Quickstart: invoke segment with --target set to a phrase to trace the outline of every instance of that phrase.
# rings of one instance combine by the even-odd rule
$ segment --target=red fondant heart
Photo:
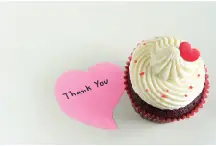
[[[191,48],[191,45],[187,42],[182,42],[180,45],[179,50],[180,48],[180,56],[186,61],[191,62],[195,61],[199,58],[200,54],[200,53],[197,49],[193,48]]]

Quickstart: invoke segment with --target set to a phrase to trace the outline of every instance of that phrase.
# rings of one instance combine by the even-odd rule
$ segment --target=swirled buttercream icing
[[[190,62],[185,61],[180,55],[179,47],[181,42],[185,42],[182,40],[178,40],[173,37],[157,37],[153,39],[145,41],[139,44],[132,54],[132,59],[130,64],[129,69],[130,78],[133,90],[139,95],[142,100],[155,107],[161,109],[170,109],[168,110],[178,109],[184,107],[192,102],[202,91],[204,87],[205,75],[204,62],[200,56],[196,61]]]

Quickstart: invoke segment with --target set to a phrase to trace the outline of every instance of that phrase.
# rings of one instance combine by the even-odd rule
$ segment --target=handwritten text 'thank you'
[[[69,91],[66,93],[61,94],[63,95],[68,99],[70,99],[70,97],[76,96],[80,94],[83,94],[87,92],[92,91],[92,87],[91,86],[87,86],[85,85],[84,89],[76,92],[72,91],[74,92],[70,91]],[[98,81],[100,80],[94,81],[94,85],[98,88],[99,88],[107,84],[108,84],[108,79],[103,80],[105,81]]]

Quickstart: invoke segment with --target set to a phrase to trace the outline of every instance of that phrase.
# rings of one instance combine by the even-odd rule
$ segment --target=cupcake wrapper
[[[140,116],[146,119],[150,120],[154,122],[161,123],[167,123],[177,121],[184,120],[184,119],[192,117],[194,114],[198,112],[200,108],[202,108],[204,104],[209,92],[208,90],[210,86],[209,85],[209,81],[208,79],[209,77],[207,73],[207,69],[205,65],[205,77],[204,90],[201,98],[199,103],[198,103],[196,107],[194,107],[191,111],[184,115],[180,117],[176,118],[166,118],[160,117],[142,110],[140,106],[136,104],[137,103],[133,100],[131,92],[129,89],[128,85],[129,69],[130,62],[132,58],[132,56],[129,56],[128,58],[128,62],[127,60],[124,73],[124,79],[125,89],[127,93],[129,96],[130,102],[131,100],[132,105],[136,112],[140,114]],[[132,53],[130,54],[132,55]]]

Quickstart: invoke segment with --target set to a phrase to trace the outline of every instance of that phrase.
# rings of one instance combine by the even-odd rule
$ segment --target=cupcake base
[[[178,121],[183,119],[188,118],[194,115],[194,113],[198,112],[199,108],[202,108],[204,103],[205,103],[205,98],[207,98],[208,91],[209,87],[208,75],[207,74],[207,70],[205,67],[206,72],[205,79],[204,88],[203,90],[198,97],[193,100],[190,104],[185,107],[177,109],[178,110],[162,110],[152,106],[147,103],[140,98],[139,95],[134,92],[130,79],[129,71],[129,67],[131,59],[131,57],[129,57],[129,61],[125,64],[127,64],[125,67],[125,74],[124,78],[125,80],[124,85],[125,83],[125,89],[127,92],[131,101],[132,105],[137,113],[139,113],[141,117],[142,117],[149,120],[160,123],[165,123],[172,122],[178,120]]]

